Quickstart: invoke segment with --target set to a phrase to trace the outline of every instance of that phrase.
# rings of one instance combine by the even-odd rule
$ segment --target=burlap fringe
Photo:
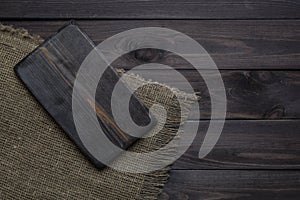
[[[136,79],[138,79],[146,83],[152,84],[156,84],[164,87],[172,91],[174,95],[184,97],[187,102],[192,103],[195,101],[201,100],[200,99],[200,92],[196,92],[192,94],[187,93],[180,90],[176,88],[171,87],[163,83],[161,83],[154,81],[150,79],[151,80],[145,80],[144,78],[137,74],[131,73],[127,73],[125,73],[127,72],[123,69],[118,68],[114,70],[116,70],[118,74],[122,76],[124,74],[125,74],[130,77]]]
[[[0,31],[5,32],[7,32],[19,38],[26,39],[26,40],[30,40],[36,44],[40,44],[44,41],[43,40],[40,36],[32,34],[29,34],[29,33],[26,29],[22,28],[14,28],[14,27],[10,25],[3,25],[1,22],[0,25]]]

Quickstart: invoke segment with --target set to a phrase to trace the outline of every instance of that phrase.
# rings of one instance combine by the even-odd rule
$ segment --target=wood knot
[[[285,110],[284,106],[280,105],[276,105],[274,106],[269,110],[266,111],[264,115],[264,118],[273,119],[281,118],[285,116]]]
[[[171,197],[167,194],[169,193],[163,192],[159,195],[159,199],[164,200],[169,200],[170,198]]]
[[[251,71],[253,72],[249,72],[248,77],[250,77],[254,80],[258,82],[265,83],[270,83],[276,81],[276,77],[275,76],[272,72],[268,71]]]
[[[142,62],[152,62],[160,60],[163,55],[163,51],[158,49],[147,48],[145,49],[136,50],[134,53],[134,57],[138,60]]]

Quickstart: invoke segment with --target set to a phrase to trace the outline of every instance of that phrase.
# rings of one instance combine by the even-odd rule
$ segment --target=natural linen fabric
[[[1,106],[0,123],[0,199],[128,199],[156,199],[168,177],[168,168],[146,174],[138,174],[122,173],[109,168],[98,170],[84,157],[66,135],[36,101],[16,76],[12,68],[42,41],[39,37],[30,35],[24,30],[17,30],[7,26],[0,25],[0,65],[1,69],[0,80],[0,102]],[[178,126],[181,121],[179,116],[180,110],[175,94],[185,100],[184,113],[188,113],[191,103],[196,100],[196,96],[192,94],[189,95],[161,84],[147,82],[148,84],[137,91],[137,96],[148,106],[157,103],[163,104],[169,114],[165,127],[156,135],[147,139],[140,139],[130,150],[141,152],[153,150],[163,146],[175,136]],[[134,75],[124,75],[129,85],[146,80]],[[117,165],[123,162],[121,157],[114,163]],[[172,156],[172,149],[169,154]]]

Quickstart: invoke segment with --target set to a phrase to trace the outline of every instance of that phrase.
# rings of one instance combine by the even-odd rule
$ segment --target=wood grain
[[[237,59],[238,54],[231,53],[229,49],[224,46],[217,45],[214,51],[224,51],[220,54],[211,54],[220,69],[239,69],[237,70],[223,70],[222,74],[226,88],[228,101],[228,108],[227,119],[286,119],[299,118],[299,114],[300,110],[299,105],[299,88],[300,78],[299,71],[283,71],[284,69],[293,68],[298,69],[300,61],[300,50],[297,44],[300,43],[300,34],[296,32],[300,28],[298,21],[279,21],[274,22],[270,21],[271,25],[267,23],[268,21],[259,22],[249,21],[231,21],[229,24],[227,21],[222,24],[223,28],[216,26],[217,21],[162,21],[141,21],[147,25],[170,25],[187,30],[195,38],[204,38],[210,48],[214,40],[218,41],[228,37],[232,34],[231,40],[235,40],[232,44],[232,48],[236,51],[243,52],[243,50],[236,47],[242,42],[238,42],[237,40],[250,40],[249,46],[255,46],[252,51],[244,50],[243,59]],[[113,62],[113,67],[123,67],[129,69],[133,66],[149,62],[156,62],[173,66],[181,72],[189,81],[196,91],[200,91],[202,97],[200,101],[201,115],[202,120],[210,117],[210,98],[206,87],[203,81],[192,69],[190,65],[183,65],[179,64],[183,59],[175,60],[159,51],[149,50],[140,50],[140,51],[127,54]],[[137,25],[130,21],[93,21],[87,22],[83,21],[79,21],[79,25],[91,35],[92,39],[98,42],[103,40],[110,36],[127,28],[137,27],[142,22],[136,21]],[[32,32],[46,37],[66,22],[48,22],[31,21],[27,22],[13,22],[19,26],[23,26]],[[180,87],[181,83],[174,82],[167,72],[161,72],[153,70],[148,70],[150,75],[161,77],[160,80],[164,80],[167,84],[171,83],[175,86]],[[209,31],[198,28],[194,30],[187,27],[198,27],[196,26],[210,27]],[[282,56],[272,53],[276,47]],[[255,27],[255,34],[251,35],[252,29],[247,26]],[[218,34],[213,30],[218,28],[223,31]],[[198,119],[193,112],[190,119]],[[287,29],[286,33],[282,33],[281,29]],[[254,71],[253,68],[259,68],[259,71]],[[277,69],[267,71],[268,68]],[[264,53],[260,56],[255,56],[260,53]],[[248,68],[252,71],[242,70]],[[283,44],[278,46],[278,42]],[[248,65],[244,65],[247,61]]]
[[[110,67],[106,68],[96,90],[95,99],[93,94],[86,86],[86,81],[96,81],[91,74],[85,72],[85,77],[84,82],[77,82],[81,89],[79,95],[72,96],[73,88],[77,73],[81,64],[88,54],[93,50],[94,46],[87,36],[74,24],[69,24],[52,37],[46,41],[17,65],[14,70],[31,92],[45,109],[64,130],[80,149],[97,167],[101,168],[105,167],[103,160],[98,160],[96,155],[89,150],[99,146],[106,146],[105,140],[96,140],[94,135],[89,133],[88,137],[93,138],[93,142],[85,142],[75,126],[75,119],[73,119],[73,112],[77,112],[81,120],[92,121],[90,114],[94,108],[100,124],[104,133],[109,139],[113,143],[123,149],[125,149],[132,145],[137,138],[126,134],[119,127],[114,120],[111,108],[111,96],[115,85],[118,81],[119,77],[115,71]],[[148,111],[144,105],[133,95],[131,99],[130,110],[133,118],[138,125],[145,125],[149,124],[149,129],[141,131],[141,136],[149,131],[154,125],[149,118]],[[118,156],[118,152],[115,152],[110,149],[106,149],[107,162],[110,162]],[[124,95],[129,91],[128,87],[123,84],[120,88]],[[74,110],[72,106],[76,102],[81,109]],[[121,102],[115,102],[120,104]]]
[[[198,154],[203,141],[204,136],[207,134],[207,130],[209,123],[208,121],[201,121],[199,125],[199,129],[196,137],[193,143],[181,158],[176,161],[172,167],[172,169],[253,169],[300,169],[300,120],[270,120],[266,121],[262,120],[226,120],[221,136],[212,151],[203,159],[199,159]],[[197,122],[189,121],[186,125],[185,135],[191,135],[189,127],[195,124]],[[184,143],[180,146],[184,146],[189,145]]]
[[[273,199],[298,200],[300,193],[300,171],[266,170],[219,170],[186,170],[184,171],[176,170],[171,172],[171,176],[169,181],[165,186],[163,191],[159,199],[162,200],[169,200],[167,199],[176,200],[213,200],[227,200],[236,199],[234,200]]]
[[[300,117],[300,95],[298,91],[300,91],[300,71],[288,71],[270,70],[266,71],[228,70],[222,70],[220,71],[224,84],[227,97],[227,119],[296,119]],[[200,98],[199,102],[201,119],[209,119],[211,112],[210,96],[220,91],[220,88],[213,88],[209,92],[204,81],[197,71],[193,70],[176,70],[187,79],[196,92],[200,92]],[[184,82],[174,78],[170,70],[156,70],[147,69],[143,70],[136,70],[133,72],[140,75],[143,77],[147,77],[152,80],[161,82],[185,91],[187,88]],[[219,72],[211,70],[205,70],[206,76],[213,80],[216,78]],[[195,110],[192,110],[188,119],[199,119]],[[213,119],[218,119],[221,113],[219,114]]]
[[[110,0],[88,0],[84,1],[80,0],[46,0],[42,1],[32,0],[2,0],[0,4],[0,18],[23,18],[40,19],[49,18],[54,19],[63,18],[102,19],[178,19],[253,19],[270,18],[274,19],[293,18],[300,18],[300,5],[298,1],[292,1],[282,0],[278,1],[274,0],[269,1],[263,0],[253,0],[243,1],[225,0],[221,1],[217,0],[191,0],[187,1],[173,0],[160,1],[156,0],[134,0],[130,1]]]
[[[96,20],[94,21],[77,21],[80,26],[90,37],[97,44],[109,37],[126,30],[139,27],[151,26],[152,27],[164,27],[173,29],[184,33],[193,38],[203,46],[213,58],[219,69],[300,69],[300,55],[300,20],[201,20],[111,20]],[[129,68],[147,62],[157,62],[170,65],[177,69],[191,69],[191,66],[181,59],[167,52],[155,51],[138,51],[124,57],[115,63],[115,67]],[[3,23],[13,24],[18,27],[23,27],[27,29],[32,33],[37,34],[45,38],[47,38],[63,25],[67,21],[3,21]]]

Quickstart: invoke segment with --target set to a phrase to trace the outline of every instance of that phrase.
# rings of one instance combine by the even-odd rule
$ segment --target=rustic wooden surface
[[[215,148],[204,160],[197,157],[205,131],[208,125],[209,109],[210,104],[205,85],[200,77],[195,76],[191,67],[181,59],[167,52],[152,50],[134,52],[122,57],[115,62],[113,66],[129,69],[133,66],[149,62],[159,62],[173,66],[188,78],[195,90],[202,92],[203,98],[199,103],[202,110],[199,133],[192,146],[172,167],[170,178],[164,189],[160,199],[298,199],[300,195],[300,112],[300,100],[299,96],[300,86],[300,7],[299,1],[259,1],[251,0],[238,2],[234,1],[175,1],[131,1],[127,2],[115,1],[60,1],[48,0],[38,3],[34,0],[26,1],[22,0],[18,1],[0,1],[0,17],[4,23],[26,28],[32,33],[38,34],[45,38],[52,34],[71,18],[80,19],[77,24],[97,43],[119,32],[133,28],[147,26],[155,26],[171,28],[182,32],[197,40],[209,52],[220,69],[225,83],[228,100],[228,112],[224,130]],[[166,82],[172,81],[165,72],[146,69],[151,73],[166,77]],[[191,116],[189,123],[193,123],[199,119]],[[174,85],[182,83],[173,81]]]
[[[41,1],[35,0],[2,0],[0,4],[0,17],[19,18],[36,18],[40,19],[47,18],[55,19],[60,18],[74,18],[97,19],[133,19],[137,18],[150,19],[160,19],[162,18],[177,19],[187,18],[192,19],[228,19],[245,18],[243,19],[270,18],[280,19],[283,18],[295,18],[300,17],[299,8],[299,2],[295,0],[291,1],[283,0],[250,0],[237,2],[233,0],[190,0],[186,1],[178,0],[168,0],[164,1],[156,0],[132,0],[128,1],[112,0],[84,0],[45,0]]]
[[[196,138],[191,146],[181,158],[176,161],[172,167],[174,169],[183,170],[194,169],[192,170],[203,169],[300,169],[300,138],[299,134],[300,126],[300,120],[228,120],[226,122],[220,138],[213,150],[203,159],[198,159],[198,153],[204,136],[208,127],[208,121],[201,121],[199,130]],[[190,121],[186,124],[189,125],[195,123],[195,121]],[[188,129],[185,133],[189,134]]]
[[[300,51],[299,47],[300,43],[300,20],[90,20],[77,20],[80,26],[93,40],[97,44],[109,37],[117,33],[133,28],[147,26],[151,26],[166,27],[183,32],[197,41],[208,51],[220,69],[299,69],[300,57]],[[66,21],[55,20],[21,21],[10,20],[5,22],[6,23],[14,24],[17,26],[21,26],[45,38],[50,35],[66,23]],[[178,69],[190,69],[190,66],[183,63],[182,59],[176,61],[166,53],[159,57],[155,56],[147,59],[153,62],[156,61],[167,64],[171,64]],[[115,67],[129,68],[132,66],[143,63],[145,58],[138,54],[131,54],[125,57],[119,62],[115,63]]]
[[[290,200],[299,199],[299,178],[300,174],[299,171],[271,170],[273,171],[257,170],[186,170],[188,171],[173,170],[171,173],[171,181],[166,186],[160,198],[162,200],[170,199],[175,200],[197,200],[202,199],[243,200],[271,199]]]

